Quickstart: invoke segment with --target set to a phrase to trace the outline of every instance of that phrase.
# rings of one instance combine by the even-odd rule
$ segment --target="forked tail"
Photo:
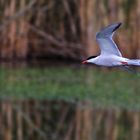
[[[140,59],[133,59],[129,60],[128,64],[131,65],[140,66]]]

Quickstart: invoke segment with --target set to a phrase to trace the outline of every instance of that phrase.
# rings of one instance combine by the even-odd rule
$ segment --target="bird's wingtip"
[[[118,26],[121,26],[123,24],[120,22],[119,21]]]
[[[121,25],[122,23],[120,21],[119,24],[118,22],[116,26],[113,30],[113,32],[118,29]]]

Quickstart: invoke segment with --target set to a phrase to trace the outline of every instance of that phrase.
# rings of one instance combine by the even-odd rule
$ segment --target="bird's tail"
[[[140,66],[140,59],[133,59],[129,60],[128,64],[131,65]]]

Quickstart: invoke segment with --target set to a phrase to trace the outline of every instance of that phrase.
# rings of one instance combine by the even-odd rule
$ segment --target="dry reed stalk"
[[[123,8],[121,8],[122,6],[122,0],[118,0],[117,12],[116,10],[117,14],[117,20],[120,22],[124,23],[124,18],[125,20],[124,16],[125,16],[123,12]]]
[[[38,10],[36,15],[35,26],[40,27],[42,30],[42,24],[44,24],[45,20],[45,13],[41,11],[41,7],[42,7],[44,3],[45,6],[45,1],[44,0],[40,0],[39,2],[38,0],[38,8],[39,6],[40,10]]]
[[[71,121],[69,125],[69,128],[67,132],[65,138],[64,136],[64,140],[71,140],[72,138],[72,136],[74,128],[75,120],[74,119],[72,120]]]
[[[56,126],[56,130],[53,135],[53,139],[56,140],[57,140],[57,139],[59,135],[59,134],[63,128],[66,120],[67,115],[69,110],[69,106],[65,106],[63,107],[62,105],[62,109],[60,117],[58,122]],[[71,121],[69,130],[68,131],[66,137],[66,139],[69,139],[69,137],[71,134],[73,126],[73,122],[72,124],[73,121]]]
[[[92,54],[97,53],[98,49],[97,51],[97,46],[95,44],[95,30],[94,26],[95,20],[96,19],[95,16],[93,16],[95,1],[96,0],[90,0],[88,1],[84,0],[80,0],[79,11],[80,21],[81,25],[80,23],[81,36],[82,42],[86,48],[84,48],[86,52],[86,55],[94,55]]]
[[[79,0],[79,12],[80,24],[81,36],[81,40],[84,40],[85,38],[85,32],[86,28],[85,30],[86,25],[85,20],[85,0]]]
[[[5,135],[5,140],[12,140],[13,136],[12,129],[13,131],[13,122],[12,118],[13,120],[12,114],[13,110],[12,112],[12,105],[11,101],[7,101],[6,105],[4,110],[5,112],[6,126],[4,132],[5,130],[4,134],[5,132],[4,137]]]
[[[110,14],[109,17],[110,18],[109,21],[112,22],[119,22],[117,20],[117,16],[118,10],[117,12],[118,1],[113,0],[109,0],[109,3],[108,1],[110,11],[109,14]]]
[[[105,131],[104,129],[105,133],[105,140],[117,140],[118,136],[118,128],[119,130],[118,125],[118,120],[120,117],[120,110],[116,109],[111,109],[113,110],[108,110],[106,111],[105,124]]]
[[[8,46],[9,48],[10,49],[8,54],[7,54],[9,58],[12,58],[10,59],[14,58],[15,49],[16,37],[17,25],[16,21],[12,21],[8,28],[7,34],[8,38],[7,42],[8,40],[9,43],[8,44],[10,45]],[[12,0],[14,1],[11,1],[8,12],[9,16],[13,16],[15,14],[16,10],[16,0]]]
[[[17,138],[19,140],[23,140],[23,121],[22,117],[21,112],[17,110],[16,113],[16,120],[17,128],[16,126],[17,130],[16,128]],[[23,102],[19,103],[21,102],[17,102],[17,106],[21,108],[21,103]]]
[[[3,43],[2,41],[3,46],[0,48],[2,49],[1,52],[1,57],[4,58],[12,58],[13,56],[14,49],[13,46],[14,48],[13,44],[16,43],[13,41],[15,41],[14,37],[15,37],[16,28],[15,21],[13,21],[6,29],[5,27],[2,33],[3,39]],[[3,11],[4,15],[3,18],[8,19],[15,13],[15,10],[16,6],[15,8],[16,2],[16,0],[12,0],[14,1],[10,1],[12,2],[8,4],[10,5],[5,4],[4,13]]]
[[[40,110],[39,112],[39,106],[40,108],[41,104],[40,102],[36,100],[35,102],[34,100],[34,112],[33,110],[34,114],[33,112],[35,120],[35,125],[37,128],[41,128],[43,122],[42,121],[42,115]],[[34,138],[39,139],[40,139],[40,136],[38,135]]]
[[[100,10],[100,12],[98,12],[99,16],[96,14],[97,18],[97,20],[100,20],[102,22],[98,23],[99,25],[98,29],[101,28],[101,24],[102,26],[105,25],[109,24],[108,21],[109,23],[108,9],[109,8],[105,7],[105,5],[103,1],[99,1],[101,2],[98,2],[98,7]],[[107,3],[107,5],[108,5],[108,4]],[[97,24],[96,25],[97,27]]]
[[[93,113],[91,108],[92,104],[90,100],[86,100],[85,102],[84,100],[83,108],[84,106],[82,114],[83,119],[82,117],[83,125],[81,129],[82,133],[81,131],[82,138],[81,136],[81,140],[92,140],[92,135],[93,137],[92,133],[93,135],[93,130],[92,132],[94,125],[93,127],[92,113]]]
[[[31,105],[29,101],[25,101],[24,109],[24,111],[25,109],[24,114],[26,114],[26,116],[30,117],[31,115],[31,110],[30,109]],[[26,133],[28,138],[31,139],[33,134],[33,130],[31,125],[27,122],[26,123],[26,127],[29,129],[26,129]]]
[[[82,103],[79,101],[77,104],[76,111],[76,113],[75,118],[76,116],[75,121],[75,126],[76,124],[75,129],[75,135],[74,133],[75,137],[75,140],[81,140],[81,136],[82,126],[82,112],[81,107]]]
[[[105,131],[104,129],[105,133],[105,140],[112,140],[113,134],[113,128],[114,114],[114,110],[108,111],[108,109],[106,113],[105,124]]]
[[[140,128],[140,117],[139,112],[130,112],[133,114],[132,117],[132,140],[139,140],[140,136],[140,132],[139,134]]]
[[[95,0],[89,0],[87,3],[87,10],[86,8],[87,12],[87,16],[86,14],[87,20],[87,32],[86,30],[87,34],[86,32],[87,40],[86,38],[87,42],[86,44],[87,46],[87,54],[90,55],[97,54],[97,48],[95,44],[95,31],[94,24],[95,20],[93,14],[93,10],[95,2]]]
[[[27,16],[24,16],[20,18],[18,22],[18,33],[16,41],[15,52],[16,57],[19,58],[26,59],[28,52],[28,31],[29,33],[28,22],[27,24],[28,20]],[[20,9],[24,9],[26,6],[26,0],[21,0],[20,3]]]
[[[140,34],[140,30],[137,30],[137,38],[136,36],[137,40],[137,43],[138,41],[136,48],[137,46],[136,50],[136,54],[137,58],[140,58],[140,38],[139,40]],[[136,28],[140,26],[140,7],[139,9],[140,5],[140,1],[137,1],[137,23]]]
[[[1,104],[1,114],[2,120],[0,121],[2,121],[1,125],[1,129],[2,139],[6,138],[5,137],[5,131],[6,127],[5,122],[5,115],[6,105],[5,101],[2,101]]]

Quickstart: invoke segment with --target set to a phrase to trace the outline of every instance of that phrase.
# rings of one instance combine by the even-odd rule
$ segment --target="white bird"
[[[112,24],[104,28],[99,32],[96,35],[96,39],[99,45],[101,52],[99,56],[91,56],[87,58],[87,59],[82,62],[83,64],[88,63],[92,63],[101,66],[111,67],[118,66],[122,66],[126,68],[130,65],[140,66],[140,59],[130,59],[123,57],[117,46],[113,40],[112,38],[115,31],[120,27],[121,23],[115,23],[117,24]]]

